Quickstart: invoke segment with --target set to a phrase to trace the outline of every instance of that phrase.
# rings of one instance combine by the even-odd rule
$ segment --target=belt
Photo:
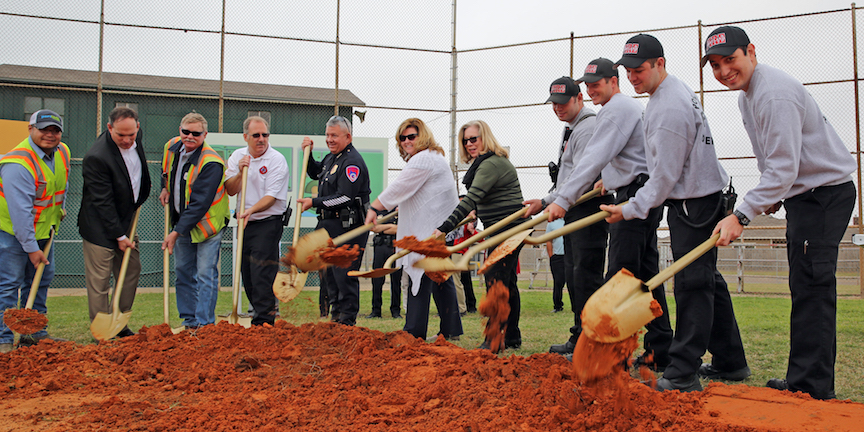
[[[282,216],[283,215],[272,215],[262,219],[253,221],[249,221],[248,224],[267,222],[269,222],[275,220],[280,220],[281,222]]]

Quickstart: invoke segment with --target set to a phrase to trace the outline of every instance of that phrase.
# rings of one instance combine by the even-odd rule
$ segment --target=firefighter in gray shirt
[[[770,214],[785,206],[787,223],[787,255],[789,262],[789,280],[792,302],[790,353],[786,379],[770,379],[766,386],[777,389],[807,392],[816,399],[836,399],[834,388],[834,366],[836,355],[836,270],[839,244],[848,224],[855,202],[855,190],[850,174],[855,171],[857,163],[803,85],[785,72],[756,62],[755,48],[744,31],[737,27],[725,26],[714,30],[705,41],[706,54],[702,60],[702,65],[710,61],[715,78],[730,89],[739,90],[739,107],[761,174],[759,184],[747,193],[735,212],[721,221],[713,231],[722,233],[717,245],[726,245],[740,236],[744,226],[754,217],[762,213]]]
[[[550,220],[561,217],[566,209],[580,196],[594,186],[594,181],[602,172],[602,179],[597,185],[616,192],[615,203],[619,204],[633,197],[649,178],[645,154],[645,138],[642,119],[643,106],[632,98],[620,93],[618,71],[613,62],[603,57],[590,62],[579,81],[584,82],[594,104],[604,107],[597,113],[595,129],[581,157],[567,180],[558,189],[558,196],[547,209]],[[646,219],[633,218],[610,226],[609,263],[606,274],[606,281],[624,267],[641,280],[648,280],[659,272],[659,257],[656,232],[663,214],[663,208],[659,206],[650,210]],[[644,339],[645,352],[636,359],[634,366],[644,365],[656,371],[663,371],[670,362],[669,351],[673,336],[664,289],[662,286],[652,291],[664,314],[646,325],[647,332]]]
[[[669,226],[673,256],[676,260],[710,237],[712,226],[721,218],[722,190],[728,179],[715,154],[712,135],[698,99],[682,81],[666,72],[662,45],[654,36],[640,34],[629,39],[625,45],[622,58],[616,63],[626,67],[628,78],[636,92],[650,95],[644,114],[646,155],[650,178],[627,205],[600,207],[612,214],[606,219],[611,223],[637,218],[644,219],[650,210],[665,203],[670,207],[667,220]],[[712,249],[676,275],[674,281],[677,310],[675,335],[670,350],[671,362],[656,385],[658,390],[696,391],[703,389],[697,374],[706,349],[713,354],[713,364],[725,373],[725,379],[742,380],[750,374],[727,286],[716,267],[717,251]]]

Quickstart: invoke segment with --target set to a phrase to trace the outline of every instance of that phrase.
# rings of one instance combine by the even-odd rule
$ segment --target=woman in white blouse
[[[401,156],[407,163],[397,178],[375,200],[367,214],[366,223],[374,222],[377,216],[376,211],[389,210],[399,207],[399,221],[396,238],[414,236],[419,239],[426,239],[445,221],[459,201],[451,170],[444,156],[444,151],[436,142],[424,122],[416,118],[410,118],[401,123],[396,134],[396,146]],[[463,332],[454,283],[452,277],[440,284],[434,282],[420,269],[412,265],[424,256],[412,252],[400,260],[411,281],[407,304],[406,322],[403,330],[419,338],[426,339],[429,315],[430,295],[435,297],[441,321],[440,332],[446,339],[458,338]]]

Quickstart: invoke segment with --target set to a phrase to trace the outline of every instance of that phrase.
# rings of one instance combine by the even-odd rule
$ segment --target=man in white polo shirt
[[[248,147],[235,150],[228,160],[225,185],[227,193],[232,196],[242,191],[242,167],[249,167],[245,200],[245,211],[237,213],[238,223],[246,223],[241,259],[241,274],[247,296],[254,310],[252,325],[273,324],[277,313],[277,302],[272,290],[272,286],[278,271],[279,247],[283,226],[283,220],[290,216],[290,210],[287,206],[287,198],[289,171],[285,157],[269,145],[269,124],[263,117],[253,116],[246,119],[243,124],[244,138]]]

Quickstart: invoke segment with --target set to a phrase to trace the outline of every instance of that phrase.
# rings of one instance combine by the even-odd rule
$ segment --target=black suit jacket
[[[149,196],[151,183],[141,138],[142,134],[140,128],[136,138],[138,155],[141,161],[142,171],[138,202],[134,202],[133,191],[126,166],[119,149],[107,130],[98,137],[83,159],[82,172],[84,181],[81,205],[78,220],[79,232],[83,239],[100,246],[110,248],[118,248],[117,238],[128,234],[135,211]]]

